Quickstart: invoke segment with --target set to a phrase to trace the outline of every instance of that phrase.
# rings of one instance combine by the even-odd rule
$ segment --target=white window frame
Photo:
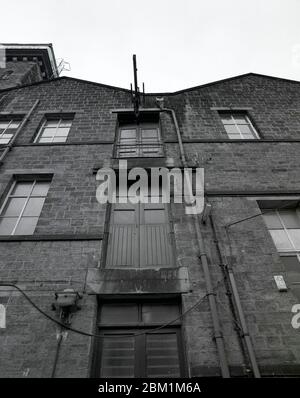
[[[13,135],[12,136],[7,143],[3,144],[0,143],[0,145],[4,145],[8,145],[11,140],[14,136],[16,132],[20,125],[21,121],[22,120],[15,119],[12,117],[11,119],[5,120],[1,120],[0,118],[0,122],[4,122],[2,123],[8,122],[8,126],[4,129],[4,131],[0,133],[0,140],[5,134],[9,134],[5,132],[9,129],[9,128],[12,123],[18,123],[18,127],[15,129],[14,133],[10,133]]]
[[[48,122],[57,122],[56,128],[55,129],[55,133],[53,136],[51,141],[44,144],[58,143],[57,144],[63,143],[67,141],[71,126],[69,128],[68,134],[66,137],[65,141],[54,141],[54,140],[56,137],[60,127],[61,123],[68,120],[69,122],[70,120],[72,126],[73,119],[70,119],[61,117],[59,118],[45,118],[36,137],[34,141],[34,143],[39,143],[41,138],[43,138],[43,135],[44,129],[46,126]]]
[[[224,124],[224,122],[222,121],[224,128],[227,134],[230,139],[235,139],[231,137],[230,137],[226,130],[225,125],[234,125],[239,133],[240,137],[239,139],[246,139],[248,138],[244,138],[242,133],[239,127],[239,125],[236,121],[234,117],[235,115],[234,113],[226,112],[220,114],[222,120],[222,114],[230,116],[233,123],[228,124]],[[237,114],[236,114],[244,117],[247,123],[247,125],[251,127],[250,129],[254,134],[253,140],[254,139],[260,139],[260,137],[249,117],[246,113],[241,112]]]
[[[30,180],[15,180],[10,188],[2,205],[0,209],[0,219],[5,218],[9,218],[2,215],[4,209],[5,209],[6,205],[11,198],[17,197],[19,196],[12,195],[12,193],[15,187],[18,183],[31,182],[32,182],[32,185],[30,191],[27,196],[24,195],[26,198],[25,202],[18,217],[15,218],[19,218],[18,219],[14,228],[9,236],[14,236],[21,219],[29,200],[29,199],[33,197],[31,195],[35,186],[37,182],[45,182],[49,183],[49,188],[50,186],[50,180],[45,180],[34,179]],[[43,196],[34,196],[33,198],[40,198],[38,197],[46,198],[47,195]],[[4,236],[2,235],[0,234],[0,236]]]

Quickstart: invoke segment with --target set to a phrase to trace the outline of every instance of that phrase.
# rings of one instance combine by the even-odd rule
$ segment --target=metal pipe
[[[33,112],[39,103],[41,101],[37,100],[36,100],[34,104],[26,115],[23,119],[20,125],[17,129],[16,132],[12,138],[9,143],[5,148],[3,152],[0,157],[0,167],[3,162],[4,159],[8,153],[12,148],[14,143],[18,137],[24,126],[26,124],[30,117]]]
[[[248,328],[244,313],[239,294],[236,283],[235,278],[233,271],[231,267],[227,267],[228,273],[229,278],[234,298],[239,318],[241,324],[242,332],[243,332],[242,336],[245,342],[249,356],[250,361],[253,372],[255,378],[261,378],[261,376],[256,357],[251,339]],[[231,248],[230,238],[226,227],[225,229],[227,238],[229,243],[229,247]]]
[[[250,357],[248,348],[246,343],[245,336],[245,329],[243,329],[244,324],[242,322],[238,323],[240,321],[240,317],[236,312],[238,311],[236,299],[237,289],[233,291],[232,284],[232,279],[234,279],[234,274],[232,273],[232,277],[231,279],[228,270],[228,265],[226,259],[224,262],[224,256],[223,256],[214,221],[212,214],[210,214],[209,217],[211,223],[214,239],[217,249],[218,255],[222,263],[222,269],[226,286],[227,294],[229,298],[231,312],[232,312],[234,320],[237,325],[238,334],[241,350],[244,357]],[[245,346],[244,348],[243,341],[245,344],[248,352],[248,356],[245,350]],[[254,375],[254,370],[252,367],[253,373]],[[240,305],[240,311],[242,308]]]
[[[60,349],[63,338],[63,332],[62,327],[59,333],[56,349],[54,361],[52,369],[51,378],[55,378],[55,376],[58,360]]]
[[[230,378],[230,374],[224,342],[224,338],[222,332],[218,313],[216,300],[209,269],[207,256],[201,230],[199,226],[199,220],[197,214],[192,214],[194,221],[199,251],[199,257],[201,261],[202,266],[206,284],[206,289],[207,293],[212,316],[213,327],[214,331],[214,336],[216,343],[220,363],[221,373],[223,378]],[[180,152],[181,161],[184,167],[187,168],[187,163],[183,145],[180,131],[175,112],[173,109],[165,108],[159,108],[163,111],[171,113],[175,127],[177,135]],[[190,183],[189,178],[188,181]]]

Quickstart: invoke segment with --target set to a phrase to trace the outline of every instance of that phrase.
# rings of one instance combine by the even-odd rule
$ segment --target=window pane
[[[61,120],[60,127],[60,128],[62,127],[66,127],[70,128],[72,123],[72,120]]]
[[[114,213],[114,224],[134,224],[135,222],[135,211],[133,210],[115,210]]]
[[[269,231],[278,250],[285,250],[292,249],[292,244],[291,244],[285,231],[283,230],[271,230]]]
[[[31,181],[29,182],[18,182],[16,183],[12,193],[12,195],[17,196],[28,196],[30,193],[32,188],[33,182]]]
[[[282,220],[286,228],[300,228],[300,219],[299,215],[296,211],[295,209],[288,209],[284,210],[279,210],[279,213]]]
[[[266,224],[269,229],[283,229],[283,227],[278,216],[275,211],[269,211],[262,215]]]
[[[147,377],[179,377],[180,375],[179,359],[178,350],[177,337],[176,333],[171,333],[165,334],[161,333],[154,333],[156,334],[146,335],[146,347]]]
[[[46,198],[30,198],[28,201],[28,202],[24,211],[23,216],[39,216],[41,212],[45,199]]]
[[[11,124],[10,122],[9,129],[17,129],[19,127],[20,123],[19,121],[12,121],[12,122]]]
[[[229,137],[230,138],[237,139],[241,139],[241,136],[235,125],[225,125],[225,128],[227,133]]]
[[[142,140],[158,141],[158,130],[156,129],[144,129],[146,130],[142,130]]]
[[[59,122],[58,120],[47,120],[45,124],[45,127],[50,127],[54,128],[52,127],[57,127]]]
[[[144,304],[142,307],[142,318],[143,322],[148,323],[158,323],[163,322],[163,323],[171,321],[179,317],[180,314],[178,305],[174,304],[167,305],[155,304]]]
[[[234,123],[234,122],[230,114],[223,114],[221,115],[221,119],[223,123],[224,124],[230,124]]]
[[[236,123],[239,124],[248,124],[248,122],[245,115],[239,115],[235,114],[237,115],[233,115],[233,117]]]
[[[32,192],[31,196],[46,196],[48,192],[49,188],[49,182],[37,182],[34,187]]]
[[[2,215],[5,216],[14,216],[18,217],[20,214],[23,208],[26,201],[26,198],[10,198],[7,204],[6,205]]]
[[[61,142],[66,142],[67,138],[66,136],[64,137],[54,136],[56,137],[54,137],[52,142],[56,143]]]
[[[26,217],[21,219],[16,229],[16,230],[15,234],[20,235],[28,235],[33,234],[34,231],[38,221],[38,217]]]
[[[45,138],[50,138],[54,136],[55,136],[56,130],[56,128],[46,128],[43,130],[42,137]]]
[[[166,222],[165,218],[165,212],[164,210],[152,209],[145,209],[145,213],[144,211],[145,217],[145,223],[148,224],[159,224],[164,223]]]
[[[58,136],[59,137],[65,137],[67,136],[69,132],[69,128],[60,128],[57,130],[56,137]]]
[[[10,140],[12,137],[12,135],[9,135],[5,134],[1,136],[0,137],[0,144],[8,144]]]
[[[288,233],[296,250],[300,250],[300,229],[290,229],[289,228]]]
[[[11,235],[14,228],[17,222],[18,218],[0,218],[0,235]]]
[[[120,136],[123,140],[124,137],[125,139],[132,138],[130,139],[136,138],[136,129],[124,129],[120,130]]]
[[[135,304],[113,305],[115,304],[103,304],[101,311],[101,323],[108,324],[117,324],[138,323],[138,306]]]
[[[39,141],[39,143],[52,143],[53,139],[54,138],[40,138]]]
[[[101,368],[101,372],[100,377],[112,377],[134,377],[135,353],[135,342],[133,336],[128,336],[120,335],[118,338],[115,334],[113,337],[105,336],[103,339],[102,347]]]
[[[247,139],[256,138],[256,137],[248,125],[239,125],[239,129],[241,132],[244,139]]]

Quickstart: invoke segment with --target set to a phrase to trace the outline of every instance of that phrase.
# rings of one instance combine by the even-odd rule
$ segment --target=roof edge
[[[300,84],[300,81],[289,79],[273,76],[250,72],[247,73],[211,82],[172,92],[161,92],[145,93],[146,96],[158,96],[169,95],[167,96],[182,94],[187,92],[214,85],[250,76],[256,76],[271,79],[294,83]],[[12,87],[5,89],[0,90],[0,93],[6,92],[39,85],[57,81],[60,80],[71,80],[94,85],[130,93],[131,90],[124,88],[96,82],[77,78],[67,76],[58,77],[29,84]]]

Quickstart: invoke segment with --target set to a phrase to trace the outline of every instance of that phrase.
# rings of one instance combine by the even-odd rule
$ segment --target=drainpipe
[[[224,338],[221,329],[219,317],[217,309],[215,294],[213,288],[211,277],[209,270],[207,255],[205,249],[204,243],[199,223],[198,217],[195,213],[191,216],[193,216],[196,232],[197,240],[199,251],[199,256],[202,264],[206,285],[206,289],[207,293],[212,316],[213,325],[214,331],[214,336],[218,352],[221,370],[222,378],[230,378],[230,374],[224,342]],[[173,109],[161,107],[160,108],[161,111],[170,113],[172,116],[176,131],[177,135],[180,152],[181,161],[185,169],[188,167],[185,154],[180,131],[177,120],[175,112]],[[162,101],[158,101],[158,105],[162,104]],[[189,179],[186,180],[191,184],[190,183]],[[190,191],[192,189],[190,186]]]
[[[246,347],[248,352],[251,365],[253,372],[254,378],[261,378],[261,376],[256,357],[251,339],[248,328],[240,298],[236,283],[234,274],[231,265],[227,269],[228,274],[236,306],[243,334],[241,335],[244,339]],[[225,227],[226,234],[229,244],[230,249],[231,245],[230,238],[228,232],[227,227]]]
[[[23,119],[20,125],[17,129],[15,134],[12,138],[9,143],[5,148],[3,152],[0,157],[0,167],[2,164],[4,159],[8,153],[12,148],[13,147],[14,143],[18,137],[24,126],[26,124],[30,117],[33,112],[39,103],[39,99],[38,101],[37,99],[32,107]]]
[[[56,349],[55,354],[54,362],[52,367],[51,378],[55,378],[55,377],[57,366],[60,350],[63,339],[63,328],[61,327],[58,333]]]
[[[260,374],[252,344],[249,334],[248,328],[245,319],[244,314],[239,295],[237,288],[233,271],[231,267],[228,267],[227,263],[224,259],[217,234],[214,221],[212,214],[210,214],[209,217],[211,224],[214,237],[219,257],[222,263],[222,270],[224,271],[226,286],[229,278],[229,283],[227,288],[230,301],[230,305],[233,316],[236,324],[239,320],[238,335],[241,340],[241,348],[243,355],[247,355],[246,354],[242,341],[244,342],[247,350],[250,361],[251,366],[254,377],[260,378]]]

